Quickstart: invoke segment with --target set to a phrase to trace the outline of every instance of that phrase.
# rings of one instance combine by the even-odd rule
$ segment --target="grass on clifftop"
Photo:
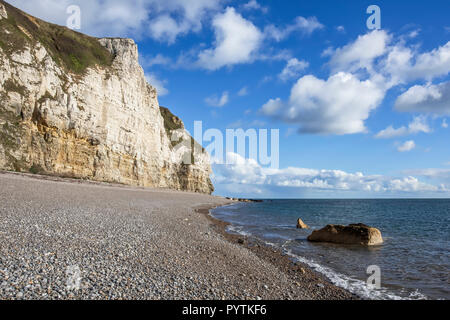
[[[97,65],[106,67],[111,66],[114,57],[110,53],[110,52],[99,43],[97,38],[87,36],[64,27],[45,22],[39,19],[33,17],[0,0],[0,4],[4,5],[8,14],[8,19],[4,19],[0,20],[0,47],[9,55],[17,51],[23,51],[27,45],[35,45],[38,41],[44,46],[57,64],[76,74],[81,74],[88,68]]]

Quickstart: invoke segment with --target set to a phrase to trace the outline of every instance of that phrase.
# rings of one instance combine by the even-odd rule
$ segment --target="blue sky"
[[[280,168],[276,170],[265,168],[253,160],[231,155],[236,161],[232,164],[214,164],[214,182],[219,195],[265,198],[366,197],[450,197],[450,128],[450,35],[450,2],[435,0],[425,1],[273,1],[169,0],[41,1],[11,0],[10,3],[44,19],[61,24],[67,19],[66,8],[71,4],[79,4],[82,14],[82,32],[97,36],[117,36],[134,38],[139,46],[142,64],[150,83],[159,89],[159,101],[183,119],[188,130],[192,132],[194,121],[202,120],[204,129],[251,128],[280,129]],[[381,10],[381,30],[369,30],[366,25],[368,5],[377,4]]]

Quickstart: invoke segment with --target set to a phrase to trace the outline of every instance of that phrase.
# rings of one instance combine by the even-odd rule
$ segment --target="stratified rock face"
[[[143,70],[138,62],[138,51],[133,39],[95,39],[74,32],[65,28],[49,24],[25,14],[0,0],[0,98],[0,169],[37,172],[133,185],[212,193],[213,187],[209,177],[211,173],[209,157],[201,148],[196,148],[197,152],[192,156],[188,147],[176,147],[170,136],[175,128],[166,128],[157,97],[157,91],[146,81]],[[177,133],[179,137],[191,141],[190,137],[181,124]],[[187,158],[192,158],[193,164],[182,162]],[[1,8],[6,8],[4,15]]]
[[[368,246],[374,245],[378,245],[383,243],[383,239],[381,233],[378,229],[361,224],[352,224],[348,226],[338,225],[328,225],[322,229],[313,231],[313,232],[308,238],[309,241],[316,242],[328,242],[342,244],[356,244]]]

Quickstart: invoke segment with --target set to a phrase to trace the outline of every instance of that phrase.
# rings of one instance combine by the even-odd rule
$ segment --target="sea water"
[[[410,200],[265,200],[260,203],[240,203],[215,209],[211,213],[217,218],[230,223],[229,232],[256,237],[270,245],[281,249],[295,260],[302,262],[328,277],[331,282],[364,298],[381,299],[450,299],[450,199]],[[296,222],[299,217],[313,229],[319,229],[328,224],[341,224],[362,223],[378,228],[383,233],[384,245],[368,247],[354,245],[341,245],[325,243],[312,243],[307,241],[307,237],[312,231],[296,229]],[[371,274],[367,272],[368,266],[379,266],[381,273],[381,289],[376,289],[367,285],[367,279]]]

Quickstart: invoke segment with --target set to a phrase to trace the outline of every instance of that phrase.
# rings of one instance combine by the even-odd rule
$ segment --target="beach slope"
[[[226,199],[201,194],[141,188],[22,174],[0,173],[0,299],[350,299],[352,295],[332,285],[311,271],[302,269],[271,249],[254,245],[255,250],[250,249],[248,244],[241,244],[219,231],[224,226],[204,213],[206,209],[229,203]]]

